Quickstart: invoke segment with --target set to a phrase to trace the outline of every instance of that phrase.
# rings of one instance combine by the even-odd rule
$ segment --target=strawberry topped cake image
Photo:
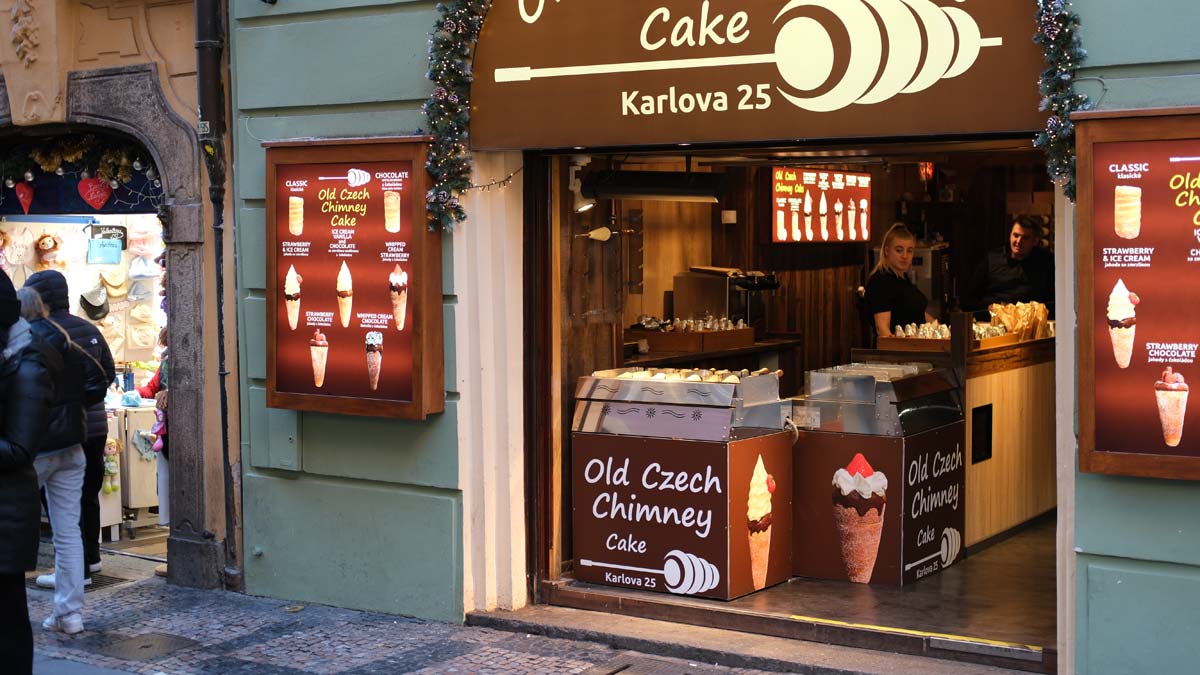
[[[837,470],[833,477],[833,515],[839,538],[843,566],[850,581],[857,583],[869,583],[874,569],[882,533],[888,483],[886,476],[882,472],[874,471],[864,456],[858,452],[845,468]]]
[[[1167,366],[1163,372],[1160,379],[1154,386],[1157,404],[1164,440],[1168,447],[1177,447],[1181,440],[1182,435],[1189,389],[1182,374],[1173,371],[1173,367]]]

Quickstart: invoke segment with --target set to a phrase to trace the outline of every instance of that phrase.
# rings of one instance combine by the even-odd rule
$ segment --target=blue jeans
[[[39,482],[46,492],[48,514],[53,532],[53,542],[55,550],[55,575],[54,616],[61,616],[81,612],[84,604],[84,560],[82,539],[80,529],[80,505],[86,462],[82,447],[78,444],[52,453],[37,456],[34,463]]]

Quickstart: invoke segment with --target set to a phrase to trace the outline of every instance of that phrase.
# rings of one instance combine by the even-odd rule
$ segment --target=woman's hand
[[[874,314],[874,319],[877,336],[893,336],[890,324],[892,314],[891,310]]]

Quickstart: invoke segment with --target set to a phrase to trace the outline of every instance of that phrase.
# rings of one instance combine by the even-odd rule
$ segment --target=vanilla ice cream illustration
[[[344,328],[349,327],[352,314],[353,296],[353,283],[350,271],[345,261],[343,261],[337,277],[336,284],[340,322]]]
[[[289,196],[288,215],[288,225],[289,233],[294,236],[301,236],[303,233],[304,219],[304,201],[303,197],[293,196]]]
[[[845,232],[843,226],[843,204],[839,198],[834,204],[835,224],[837,239],[840,241],[845,239]],[[852,222],[851,225],[850,231],[851,235],[851,239],[855,239],[855,229]]]
[[[804,207],[804,218],[806,239],[810,241],[815,240],[814,232],[812,228],[812,219],[813,207],[811,195],[811,192],[805,190]]]
[[[819,208],[819,213],[822,239],[827,241],[829,238],[829,231],[827,226],[828,222],[828,207],[826,197],[824,192],[822,192],[820,197]]]
[[[314,385],[318,388],[323,387],[325,376],[329,345],[326,337],[318,328],[314,333],[310,341],[310,352],[314,381]]]
[[[367,333],[365,340],[366,357],[370,387],[372,391],[377,390],[382,363],[383,341],[383,333],[378,331],[372,331]]]
[[[868,202],[866,198],[862,198],[860,201],[860,210],[862,240],[870,240],[868,210]],[[851,227],[853,227],[853,215],[851,218]]]
[[[1180,443],[1183,431],[1189,388],[1182,374],[1173,371],[1172,367],[1168,365],[1154,386],[1158,410],[1165,444],[1170,447],[1177,447]]]
[[[765,588],[768,570],[772,525],[772,506],[771,499],[776,487],[775,479],[766,471],[762,456],[759,455],[750,482],[749,496],[747,505],[748,533],[753,589],[758,590]]]
[[[1133,186],[1117,185],[1114,192],[1114,228],[1117,236],[1126,239],[1136,239],[1140,234],[1142,210],[1141,204],[1142,198],[1142,188]]]
[[[856,454],[848,466],[835,472],[832,483],[833,516],[838,534],[843,565],[849,580],[856,583],[869,583],[876,561],[883,527],[886,502],[887,478],[882,472],[874,471],[862,453]]]
[[[397,264],[389,275],[389,289],[395,323],[398,331],[403,331],[406,323],[406,310],[408,295],[408,274]]]
[[[1120,368],[1128,368],[1131,360],[1136,330],[1135,306],[1140,303],[1140,299],[1125,286],[1122,279],[1118,279],[1109,297],[1107,308],[1107,317],[1110,336],[1116,361]]]
[[[384,210],[385,230],[390,233],[398,233],[400,230],[401,218],[401,196],[399,192],[391,191],[384,191]]]
[[[300,285],[303,279],[296,271],[294,266],[290,266],[285,278],[284,287],[284,296],[289,326],[291,330],[296,330],[298,325],[300,305]]]

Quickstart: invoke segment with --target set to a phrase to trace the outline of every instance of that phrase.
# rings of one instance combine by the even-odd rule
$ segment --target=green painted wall
[[[404,135],[426,125],[420,108],[431,87],[426,80],[426,38],[436,18],[434,2],[366,0],[284,0],[272,6],[257,0],[230,0],[233,87],[240,358],[242,400],[243,506],[247,593],[453,621],[463,619],[462,495],[458,485],[457,394],[449,391],[445,414],[420,423],[267,410],[265,403],[265,187],[263,141],[290,138]],[[453,262],[448,235],[443,250],[445,302],[447,387],[455,387]]]
[[[1077,611],[1076,672],[1088,675],[1124,673],[1195,672],[1200,662],[1200,640],[1195,639],[1200,617],[1200,483],[1124,478],[1079,474],[1076,480]],[[1104,109],[1199,105],[1200,93],[1200,4],[1194,0],[1152,0],[1144,3],[1121,0],[1073,0],[1082,20],[1083,46],[1089,52],[1086,67],[1079,72],[1079,87]]]

